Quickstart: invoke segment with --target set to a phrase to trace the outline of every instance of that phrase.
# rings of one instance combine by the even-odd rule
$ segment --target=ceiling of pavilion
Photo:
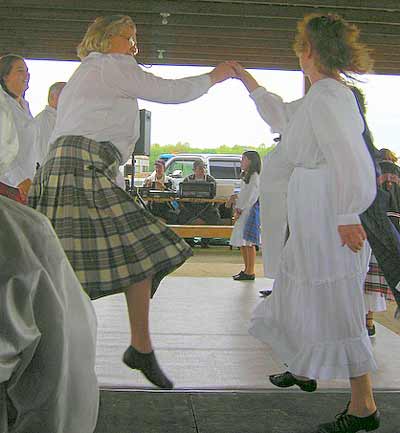
[[[335,11],[360,27],[362,39],[374,49],[375,72],[385,74],[400,74],[400,0],[308,0],[276,1],[174,0],[1,0],[0,5],[0,53],[15,52],[27,58],[77,60],[76,48],[88,25],[96,16],[120,13],[130,15],[137,24],[140,53],[138,57],[139,62],[147,64],[213,65],[223,60],[232,59],[238,60],[246,67],[294,70],[298,69],[298,63],[291,48],[297,21],[307,13]]]

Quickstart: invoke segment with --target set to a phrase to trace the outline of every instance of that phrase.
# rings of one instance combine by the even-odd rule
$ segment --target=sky
[[[184,142],[190,143],[192,147],[213,148],[223,145],[259,146],[262,142],[268,146],[273,144],[273,137],[267,124],[262,120],[242,83],[237,80],[231,79],[212,87],[207,94],[196,100],[185,104],[171,105],[139,101],[139,107],[151,111],[151,142],[163,145]],[[360,86],[366,94],[368,122],[378,148],[385,147],[391,149],[400,156],[399,122],[400,76],[367,75],[362,78],[364,82]],[[26,60],[31,75],[29,88],[26,94],[33,115],[37,114],[46,106],[48,87],[56,81],[67,81],[79,64],[79,62]],[[249,70],[262,86],[282,97],[284,101],[291,101],[300,98],[303,94],[303,76],[301,72],[264,70]],[[166,78],[177,78],[202,74],[211,71],[206,67],[166,66],[152,66],[145,69],[156,75]]]

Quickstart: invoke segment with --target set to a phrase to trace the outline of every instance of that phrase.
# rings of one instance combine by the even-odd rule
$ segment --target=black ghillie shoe
[[[233,277],[234,280],[239,281],[251,281],[255,280],[255,274],[247,274],[243,272],[242,273],[238,275]]]
[[[371,337],[375,336],[376,332],[375,324],[373,324],[372,327],[368,327],[367,325],[367,329],[369,337]]]
[[[174,385],[167,377],[163,372],[160,367],[155,356],[154,351],[148,353],[144,353],[137,351],[133,346],[129,346],[125,352],[122,359],[125,364],[130,368],[140,370],[148,380],[158,387],[165,389],[173,389]]]
[[[264,298],[270,296],[272,294],[272,290],[260,290],[259,292],[259,296]]]
[[[295,385],[299,386],[301,390],[308,392],[314,392],[317,388],[317,384],[316,380],[311,379],[307,380],[301,380],[297,379],[288,371],[280,374],[270,375],[269,378],[272,384],[278,387],[285,388]]]
[[[336,420],[332,422],[319,425],[318,433],[356,433],[360,431],[367,431],[365,432],[373,431],[379,428],[380,422],[380,414],[378,410],[377,410],[372,414],[366,417],[359,417],[348,414],[348,410],[349,404],[348,404],[345,410],[341,413],[336,416]]]

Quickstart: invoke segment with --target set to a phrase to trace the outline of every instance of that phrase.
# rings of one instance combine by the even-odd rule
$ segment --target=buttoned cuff
[[[338,215],[338,225],[348,225],[361,224],[360,218],[358,214],[340,214],[342,215]]]

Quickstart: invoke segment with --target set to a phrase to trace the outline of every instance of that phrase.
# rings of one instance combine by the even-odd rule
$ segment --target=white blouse
[[[337,220],[337,225],[352,224],[360,224],[359,216],[372,202],[376,193],[376,181],[373,163],[362,136],[364,125],[354,95],[346,86],[335,80],[327,78],[314,83],[305,97],[288,104],[283,102],[281,98],[268,92],[262,87],[255,89],[250,95],[256,104],[260,114],[273,130],[282,134],[281,142],[266,160],[262,170],[260,186],[262,225],[266,235],[270,239],[266,253],[270,252],[275,257],[269,260],[270,276],[275,274],[286,234],[287,209],[286,200],[289,179],[295,167],[316,168],[322,165],[327,165],[331,172]]]
[[[11,108],[7,100],[6,94],[0,86],[0,161],[0,173],[2,173],[8,169],[9,165],[17,155],[19,146],[17,133],[15,125],[14,118]]]
[[[258,173],[253,173],[247,185],[244,181],[245,180],[241,180],[240,187],[240,191],[237,199],[235,204],[235,208],[242,210],[242,211],[251,209],[258,199],[259,195],[259,184],[260,182]]]
[[[354,95],[347,87],[335,80],[327,78],[319,81],[312,86],[304,98],[291,104],[286,104],[275,95],[270,94],[263,88],[256,89],[251,95],[259,108],[265,115],[273,129],[282,133],[282,146],[286,149],[288,162],[294,167],[298,166],[302,167],[313,168],[326,164],[331,167],[334,175],[338,224],[359,224],[360,220],[358,215],[364,211],[372,201],[376,193],[376,183],[374,167],[362,135],[364,126]]]
[[[46,106],[44,110],[37,115],[34,119],[35,129],[36,127],[35,151],[35,155],[36,162],[42,163],[48,152],[49,148],[49,143],[50,137],[55,127],[57,111],[54,107]]]
[[[163,103],[179,103],[191,101],[206,93],[212,85],[209,74],[173,80],[160,78],[142,69],[132,56],[120,54],[104,54],[93,52],[84,59],[61,93],[58,106],[56,126],[51,138],[51,142],[64,135],[81,135],[97,141],[111,141],[122,154],[122,163],[126,162],[133,152],[135,143],[139,137],[139,115],[137,99]]]
[[[16,157],[8,168],[7,172],[0,176],[0,181],[15,187],[24,180],[28,178],[33,179],[36,168],[34,152],[35,130],[33,122],[33,118],[30,112],[28,103],[24,100],[22,101],[23,107],[13,98],[3,91],[4,97],[4,102],[7,103],[12,113],[15,127],[18,135],[19,149]]]

